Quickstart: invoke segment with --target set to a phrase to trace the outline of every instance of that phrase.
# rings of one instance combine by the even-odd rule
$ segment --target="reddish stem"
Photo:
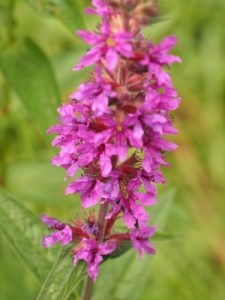
[[[104,240],[106,225],[106,221],[105,217],[107,213],[108,209],[108,204],[101,204],[99,210],[98,222],[99,232],[98,237],[98,241],[101,242]],[[92,293],[93,289],[93,282],[91,278],[87,276],[86,281],[84,285],[82,297],[81,299],[84,300],[90,300],[91,298]]]

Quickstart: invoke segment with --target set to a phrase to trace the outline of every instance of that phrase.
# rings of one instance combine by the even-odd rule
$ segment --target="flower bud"
[[[135,7],[135,5],[136,7],[139,1],[137,0],[124,0],[123,3],[124,7],[127,9],[131,9]]]
[[[107,4],[111,7],[114,8],[118,8],[122,5],[121,4],[119,0],[107,0]]]
[[[159,13],[159,9],[157,4],[156,4],[155,0],[149,0],[137,6],[134,11],[134,18],[142,25],[147,25],[150,21],[153,18],[157,17]]]

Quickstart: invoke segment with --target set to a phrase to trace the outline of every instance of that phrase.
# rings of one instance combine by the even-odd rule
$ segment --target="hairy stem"
[[[99,209],[98,222],[99,231],[98,236],[98,241],[101,242],[104,240],[105,230],[106,226],[106,222],[105,217],[107,213],[108,209],[108,204],[101,204]],[[92,293],[93,289],[93,281],[87,275],[86,281],[84,285],[82,296],[81,300],[90,300],[91,298]]]

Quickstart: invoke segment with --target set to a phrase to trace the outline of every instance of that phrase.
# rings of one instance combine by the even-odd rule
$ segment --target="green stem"
[[[3,97],[0,109],[0,118],[7,120],[8,117],[10,112],[9,108],[10,96],[10,88],[8,83],[3,77],[2,91]],[[3,148],[1,152],[0,171],[0,187],[4,187],[6,183],[7,167],[6,158],[8,150],[8,146],[7,139],[5,139],[5,143]],[[2,133],[5,138],[7,135],[8,125],[5,125]]]
[[[108,209],[108,204],[101,204],[99,210],[98,222],[99,232],[98,237],[98,241],[101,242],[104,240],[105,231],[106,223],[105,217],[107,213]],[[93,289],[93,284],[94,286],[92,279],[89,279],[91,278],[87,276],[84,286],[81,300],[90,300],[91,298],[92,293]]]
[[[14,40],[13,30],[14,26],[14,10],[16,2],[16,0],[10,0],[8,6],[7,10],[6,27],[7,32],[6,34],[7,42],[10,43]]]
[[[9,104],[10,100],[9,102],[10,96],[10,88],[8,83],[4,78],[3,80],[2,89],[3,99],[1,107],[1,114],[5,116],[7,116],[9,113]]]
[[[9,0],[6,7],[6,12],[7,12],[4,26],[2,27],[5,27],[5,39],[2,40],[7,43],[2,46],[5,47],[10,43],[13,42],[14,38],[13,32],[14,26],[14,10],[16,2],[16,0]],[[2,104],[0,108],[0,117],[7,117],[10,113],[9,109],[10,101],[10,88],[9,84],[6,79],[3,78],[2,89],[3,99]],[[6,173],[7,169],[6,166],[6,162],[7,146],[5,145],[3,153],[1,153],[0,174],[0,186],[4,186],[6,182]]]
[[[14,39],[13,28],[14,30],[14,12],[16,1],[17,0],[9,0],[7,4],[6,11],[7,14],[6,15],[5,24],[4,24],[6,35],[6,44],[11,43]],[[9,112],[9,105],[10,91],[10,87],[7,81],[3,79],[3,89],[2,87],[3,93],[3,100],[2,104],[1,111],[3,115],[7,115]],[[5,47],[7,48],[7,44]]]

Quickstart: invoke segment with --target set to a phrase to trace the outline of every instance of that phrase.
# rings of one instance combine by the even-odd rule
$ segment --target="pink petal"
[[[103,153],[102,155],[101,153],[100,159],[100,163],[102,174],[103,177],[107,177],[110,173],[112,169],[112,167],[111,158]]]
[[[113,71],[116,67],[118,62],[118,55],[115,49],[113,48],[109,48],[109,50],[107,51],[105,59],[106,59],[106,66],[109,71]]]

